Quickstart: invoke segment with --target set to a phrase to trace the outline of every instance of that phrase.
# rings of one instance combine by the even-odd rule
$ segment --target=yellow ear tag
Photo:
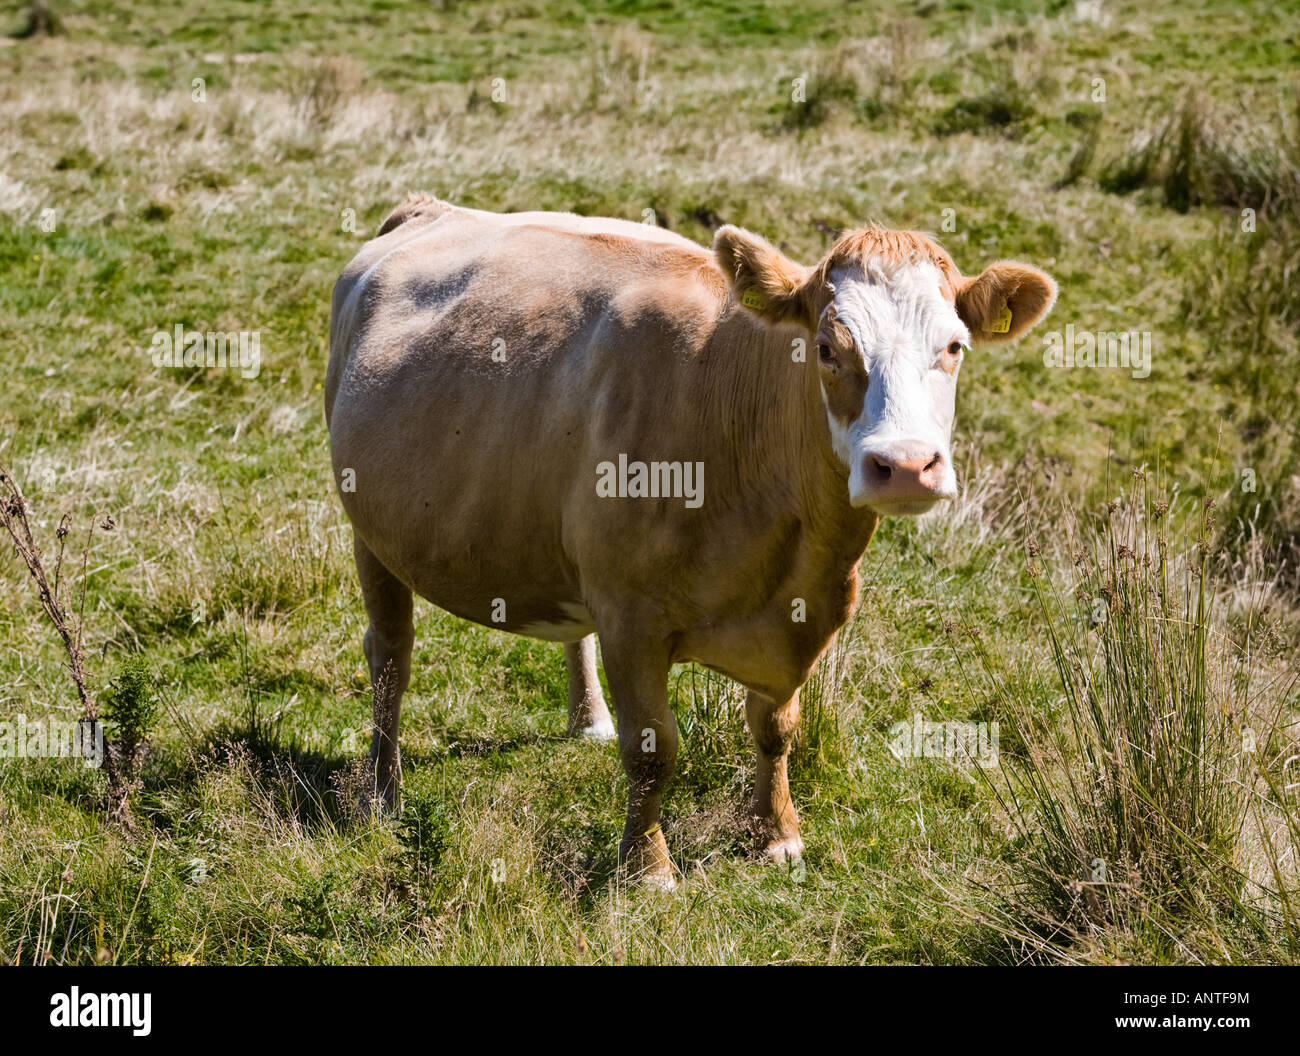
[[[1009,307],[1004,305],[998,319],[990,329],[991,333],[1008,333],[1010,329],[1012,321],[1012,313]]]
[[[742,297],[742,304],[746,307],[753,309],[760,310],[767,307],[767,300],[763,295],[751,288],[746,290]]]

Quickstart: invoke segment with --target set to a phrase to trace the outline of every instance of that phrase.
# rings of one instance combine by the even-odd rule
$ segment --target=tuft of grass
[[[804,87],[802,98],[791,101],[784,111],[781,124],[784,130],[802,132],[823,124],[840,104],[853,105],[859,100],[859,86],[852,77],[840,71],[833,71],[810,77]]]
[[[1289,212],[1293,219],[1300,219],[1300,142],[1296,124],[1300,110],[1283,114],[1281,122],[1271,125],[1245,110],[1216,107],[1199,91],[1187,90],[1170,112],[1137,131],[1125,149],[1106,163],[1098,180],[1103,190],[1120,195],[1147,186],[1160,188],[1166,206],[1182,213],[1197,205],[1213,205]]]
[[[586,103],[591,111],[616,113],[626,109],[636,110],[653,104],[658,88],[650,74],[657,62],[655,37],[638,30],[634,25],[625,25],[611,31],[589,30],[587,58],[588,79]]]
[[[981,654],[981,667],[996,685],[1023,749],[1004,757],[1003,780],[987,780],[1022,844],[1028,903],[1010,912],[1022,929],[1055,958],[1088,946],[1112,951],[1137,934],[1158,959],[1298,959],[1296,910],[1300,878],[1288,852],[1270,843],[1263,857],[1273,884],[1261,884],[1250,864],[1251,812],[1266,831],[1295,828],[1275,788],[1280,778],[1277,736],[1295,683],[1260,689],[1235,683],[1214,615],[1214,587],[1210,581],[1213,526],[1208,503],[1178,547],[1168,527],[1168,499],[1153,497],[1144,474],[1137,473],[1126,499],[1111,501],[1078,547],[1069,599],[1057,593],[1031,545],[1027,569],[1061,693],[1056,708],[1030,707],[998,673],[996,660]]]
[[[1066,123],[1079,131],[1079,139],[1071,155],[1065,172],[1053,185],[1053,190],[1060,190],[1074,185],[1086,174],[1093,162],[1099,141],[1102,122],[1100,109],[1094,107],[1074,109],[1066,115]]]
[[[1033,108],[1022,96],[1015,86],[1000,86],[978,96],[960,99],[936,116],[932,123],[933,133],[939,136],[949,136],[960,133],[983,134],[991,131],[1010,136],[1020,135],[1024,125],[1034,114]]]
[[[12,34],[17,40],[44,36],[54,36],[63,34],[65,30],[61,15],[48,0],[33,0],[26,6],[23,25]]]
[[[309,125],[319,128],[328,126],[341,110],[361,89],[365,74],[364,68],[355,60],[346,55],[305,60],[290,68],[288,79],[289,90],[298,111]]]

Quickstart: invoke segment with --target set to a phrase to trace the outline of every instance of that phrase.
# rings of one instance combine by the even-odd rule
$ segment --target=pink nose
[[[912,443],[900,443],[869,452],[865,455],[864,474],[872,502],[884,505],[919,503],[929,504],[941,497],[940,492],[945,473],[945,463],[942,453],[928,446]]]

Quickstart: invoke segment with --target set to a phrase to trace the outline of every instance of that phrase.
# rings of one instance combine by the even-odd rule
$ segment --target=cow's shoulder
[[[514,261],[525,269],[555,270],[559,260],[575,266],[582,274],[608,287],[609,302],[631,317],[653,315],[680,321],[695,309],[713,317],[725,306],[730,292],[711,251],[670,231],[627,221],[598,219],[581,225],[541,223],[516,226],[517,245],[501,247],[509,255],[512,249],[519,251]]]
[[[639,259],[629,269],[632,279],[618,293],[616,304],[625,313],[654,319],[662,327],[671,331],[683,326],[694,329],[700,324],[716,322],[727,309],[730,298],[729,287],[712,255],[706,252],[686,251],[670,245],[613,246],[617,252],[629,253]]]

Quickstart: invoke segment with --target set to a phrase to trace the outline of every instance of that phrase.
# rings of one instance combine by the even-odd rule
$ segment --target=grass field
[[[73,600],[84,583],[85,664],[93,697],[111,703],[134,656],[158,700],[125,824],[105,812],[105,774],[62,760],[0,759],[0,958],[21,963],[629,962],[736,963],[1294,962],[1300,959],[1297,646],[1300,642],[1300,451],[1294,426],[1300,378],[1300,13],[1262,2],[1117,3],[776,0],[179,3],[54,0],[55,26],[12,2],[0,14],[0,461],[25,491],[33,531],[52,563],[60,517],[73,516],[62,590]],[[371,711],[350,533],[333,490],[322,408],[330,287],[393,206],[417,189],[484,210],[555,209],[652,221],[706,243],[722,222],[750,227],[811,264],[842,229],[878,223],[934,231],[968,274],[1003,256],[1051,271],[1062,292],[1049,320],[1018,343],[973,352],[962,372],[954,446],[965,495],[943,518],[886,523],[862,561],[863,599],[808,690],[790,777],[808,853],[796,868],[765,866],[737,833],[753,767],[740,690],[704,670],[677,668],[671,688],[684,746],[666,803],[665,834],[686,882],[670,895],[624,883],[614,866],[626,788],[614,747],[564,740],[566,680],[560,647],[495,633],[418,605],[414,677],[402,718],[407,800],[399,816],[369,823],[354,816]],[[63,649],[8,541],[0,558],[0,719],[80,716]],[[919,714],[928,721],[999,722],[1000,766],[895,757],[890,728]],[[155,367],[150,342],[176,328],[258,333],[260,371]],[[1045,367],[1044,333],[1149,333],[1151,371]]]

